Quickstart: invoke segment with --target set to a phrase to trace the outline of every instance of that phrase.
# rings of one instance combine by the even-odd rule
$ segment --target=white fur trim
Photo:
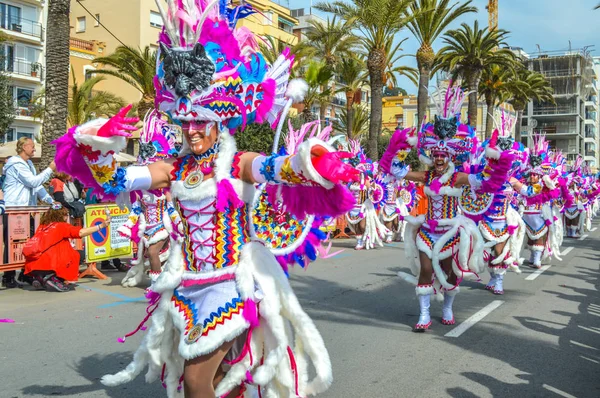
[[[91,135],[89,132],[93,132],[95,134],[100,127],[106,123],[107,119],[97,119],[78,126],[75,133],[73,136],[75,140],[78,144],[88,145],[95,151],[100,151],[105,157],[108,152],[120,153],[127,145],[127,139],[121,136],[99,137],[95,135]]]
[[[417,296],[425,296],[430,295],[434,293],[434,289],[432,285],[420,286],[419,285],[415,287],[415,292]]]
[[[285,96],[290,99],[295,103],[302,102],[308,91],[308,85],[304,79],[293,79],[289,81]]]
[[[374,207],[370,199],[367,199],[363,204],[363,212],[366,221],[365,226],[365,231],[363,234],[364,245],[367,250],[374,248],[374,245],[377,244],[382,247],[384,246],[382,239],[390,232],[380,220]]]
[[[298,151],[296,155],[299,159],[302,173],[312,181],[327,189],[332,189],[336,185],[332,182],[327,180],[317,172],[312,163],[312,158],[311,151],[314,146],[322,146],[330,152],[334,152],[336,150],[328,144],[316,138],[310,138],[298,146]]]
[[[417,146],[418,140],[418,136],[416,135],[412,136],[409,136],[407,139],[407,143],[413,148]]]
[[[424,164],[428,166],[431,166],[433,163],[433,161],[428,157],[422,154],[419,154],[419,160]]]
[[[544,181],[545,186],[551,190],[552,190],[556,189],[556,185],[548,175],[544,175],[542,178],[543,183]]]
[[[496,149],[487,146],[485,150],[485,155],[488,159],[489,158],[497,160],[500,158],[501,154],[501,152]]]

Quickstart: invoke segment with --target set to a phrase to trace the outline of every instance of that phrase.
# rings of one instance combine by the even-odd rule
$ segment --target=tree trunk
[[[46,41],[46,76],[45,99],[45,109],[43,123],[43,149],[41,163],[42,167],[46,167],[54,158],[56,148],[49,143],[66,133],[67,126],[68,106],[69,53],[70,23],[69,19],[70,7],[70,0],[49,0]]]
[[[487,111],[486,115],[485,134],[485,138],[487,139],[491,137],[494,126],[494,106],[495,102],[493,98],[491,97],[487,97],[486,95],[486,101]]]
[[[469,84],[469,96],[468,113],[469,125],[476,129],[478,120],[477,116],[478,106],[478,88],[481,76],[481,73],[476,73],[471,77]]]
[[[521,128],[523,116],[523,110],[517,110],[517,119],[515,127],[515,142],[521,142]]]
[[[378,160],[379,156],[378,151],[378,139],[381,132],[382,122],[383,77],[383,73],[385,66],[385,53],[381,50],[375,49],[370,52],[368,57],[367,64],[369,72],[371,91],[371,114],[369,126],[369,134],[367,146],[368,155],[373,161]]]
[[[429,99],[428,92],[428,87],[430,79],[430,71],[427,67],[423,67],[418,69],[420,74],[419,79],[418,95],[417,118],[417,126],[421,127],[420,126],[423,121],[425,116],[427,115],[427,111]]]
[[[346,91],[346,98],[347,101],[346,106],[346,113],[347,111],[346,120],[346,134],[349,139],[355,138],[353,136],[353,118],[354,114],[353,103],[355,93],[351,91]]]

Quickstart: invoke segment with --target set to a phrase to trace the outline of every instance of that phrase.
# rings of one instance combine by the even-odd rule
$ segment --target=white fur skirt
[[[481,233],[484,239],[489,242],[501,243],[509,239],[508,226],[506,219],[504,218],[490,221],[486,220],[481,220],[478,225]]]
[[[169,237],[169,233],[163,223],[157,223],[159,224],[145,226],[144,234],[144,238],[147,246],[152,245],[166,239]]]
[[[250,326],[242,314],[244,307],[244,302],[241,298],[234,279],[217,282],[199,284],[193,280],[189,279],[182,281],[182,285],[175,289],[171,302],[172,305],[170,311],[175,326],[178,330],[180,335],[179,344],[179,353],[185,359],[190,359],[210,353],[226,342],[230,341],[243,333]]]
[[[361,208],[357,208],[350,211],[346,214],[346,219],[349,225],[354,225],[358,223],[365,218]]]
[[[544,236],[548,233],[548,227],[545,223],[545,221],[541,213],[529,213],[525,212],[522,217],[526,227],[526,232],[529,239],[536,240]]]
[[[396,220],[398,217],[399,213],[397,210],[397,206],[395,205],[385,204],[382,209],[381,215],[382,221],[386,222],[390,222]]]
[[[567,208],[566,208],[564,213],[565,217],[571,220],[575,219],[581,215],[582,211],[576,206],[575,207]]]

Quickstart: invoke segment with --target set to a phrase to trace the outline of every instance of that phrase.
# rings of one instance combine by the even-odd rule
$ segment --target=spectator
[[[45,288],[50,291],[64,292],[71,290],[65,281],[76,281],[79,273],[80,255],[72,246],[69,239],[80,239],[100,230],[110,224],[110,218],[95,226],[87,228],[76,227],[67,222],[68,211],[59,204],[56,204],[42,216],[39,227],[34,236],[25,246],[23,252],[26,258],[25,267],[26,275],[33,278],[32,285],[38,289]]]
[[[55,165],[54,161],[42,172],[38,175],[31,159],[32,159],[35,153],[35,145],[31,138],[22,137],[17,142],[16,149],[17,155],[9,157],[3,169],[4,182],[2,187],[5,195],[5,203],[6,207],[17,206],[36,206],[39,199],[51,205],[55,201],[46,191],[43,186],[49,179],[55,169]],[[2,280],[2,286],[9,288],[14,288],[19,285],[15,279],[16,271],[9,271],[4,273]]]
[[[71,217],[76,218],[82,218],[85,212],[85,206],[81,200],[81,195],[79,189],[70,176],[65,173],[56,173],[54,178],[51,180],[50,184],[52,188],[52,193],[54,200],[58,202],[69,211]]]
[[[4,185],[3,189],[5,193],[5,203],[7,207],[16,206],[36,206],[38,199],[51,205],[55,200],[44,189],[43,184],[49,180],[55,168],[54,160],[45,170],[38,175],[31,160],[35,153],[35,147],[33,139],[24,137],[18,140],[16,148],[18,155],[9,157],[3,169],[3,173],[5,177]]]
[[[4,199],[3,191],[0,188],[0,215],[3,215],[5,212],[5,203],[3,199]]]

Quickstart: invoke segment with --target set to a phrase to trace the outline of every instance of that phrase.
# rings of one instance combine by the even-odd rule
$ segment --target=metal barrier
[[[10,207],[6,209],[6,213],[0,217],[0,240],[1,246],[0,254],[0,272],[23,269],[25,264],[25,259],[22,253],[23,245],[33,236],[39,225],[42,214],[46,212],[49,208],[48,206],[25,206],[21,207]],[[73,241],[76,250],[83,250],[83,242],[80,238]],[[82,226],[82,219],[74,219],[71,223],[77,226]]]

